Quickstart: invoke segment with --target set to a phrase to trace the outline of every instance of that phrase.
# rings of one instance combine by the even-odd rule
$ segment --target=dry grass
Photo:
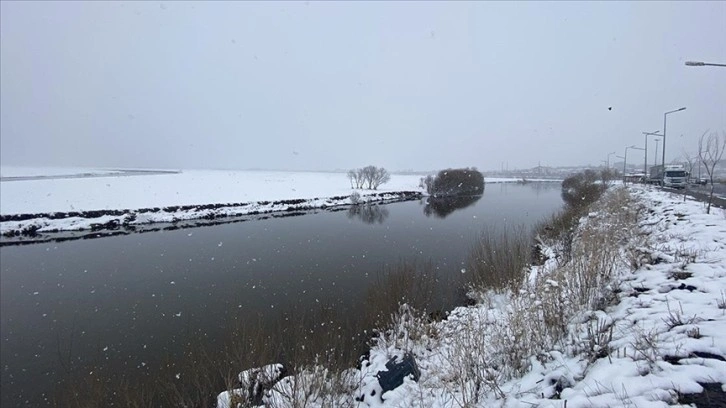
[[[695,315],[688,317],[684,316],[682,305],[679,301],[679,307],[676,309],[670,307],[670,301],[665,305],[667,305],[668,315],[663,320],[669,330],[679,326],[688,325],[698,323],[703,320]]]
[[[629,270],[630,264],[627,251],[622,250],[624,245],[637,240],[637,225],[640,209],[632,200],[625,189],[617,189],[610,192],[586,210],[587,218],[578,228],[569,230],[573,235],[570,260],[561,259],[553,269],[541,271],[533,281],[523,281],[520,264],[511,259],[501,260],[501,254],[507,247],[491,244],[494,250],[477,253],[480,259],[486,258],[489,266],[499,262],[509,270],[518,271],[498,280],[501,293],[507,293],[507,304],[489,305],[485,301],[493,295],[482,294],[483,303],[476,306],[482,309],[473,316],[494,315],[492,320],[470,318],[458,322],[458,327],[447,334],[453,343],[446,350],[443,361],[450,362],[443,378],[448,379],[450,399],[460,406],[468,406],[481,400],[484,394],[501,398],[500,384],[529,370],[532,357],[544,362],[549,358],[545,353],[549,350],[566,347],[585,354],[592,360],[608,356],[611,351],[609,346],[613,333],[613,323],[603,319],[590,319],[584,338],[567,338],[571,323],[586,312],[605,308],[617,298],[613,292],[614,283],[619,272]],[[561,231],[539,238],[554,247],[570,227],[561,217],[557,217]],[[647,336],[635,348],[641,359],[653,358],[646,340],[656,340]],[[510,239],[505,239],[500,241],[517,249]],[[512,254],[524,253],[515,249]]]
[[[389,327],[391,316],[398,312],[401,304],[406,304],[419,313],[424,314],[428,311],[433,311],[437,299],[441,298],[440,290],[443,283],[435,271],[432,263],[423,263],[401,262],[394,267],[385,269],[377,275],[375,284],[368,289],[363,313],[364,319],[363,327],[383,329]]]
[[[532,248],[533,242],[532,235],[529,230],[522,226],[517,227],[507,226],[502,229],[487,228],[482,232],[476,244],[471,248],[467,262],[467,271],[471,280],[470,284],[474,290],[482,290],[491,289],[500,290],[514,286],[519,286],[524,276],[525,270],[531,263]]]

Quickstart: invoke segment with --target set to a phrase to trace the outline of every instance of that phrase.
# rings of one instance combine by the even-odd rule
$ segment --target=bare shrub
[[[360,377],[355,370],[348,370],[341,372],[335,372],[326,368],[325,361],[319,361],[312,364],[296,367],[296,374],[284,378],[273,387],[264,399],[265,406],[271,408],[302,408],[306,407],[325,408],[342,408],[358,406],[358,402],[353,399],[354,391],[360,383]]]
[[[669,301],[667,304],[668,316],[663,319],[667,326],[669,330],[679,326],[692,324],[697,323],[702,320],[695,315],[689,317],[685,317],[683,311],[682,305],[679,301],[679,309],[671,309]]]
[[[546,239],[553,241],[559,241],[569,236],[571,237],[576,227],[579,220],[580,214],[571,208],[568,207],[558,212],[553,214],[548,218],[538,224],[536,228],[537,234]]]
[[[597,309],[608,305],[601,300],[612,298],[611,290],[608,286],[619,268],[629,266],[620,246],[631,240],[636,232],[637,215],[638,211],[625,189],[617,189],[609,194],[592,208],[585,226],[578,231],[576,244],[573,248],[572,261],[563,267],[568,270],[564,277],[569,298],[585,310]]]
[[[430,323],[424,314],[417,310],[406,304],[400,304],[398,310],[390,315],[385,329],[379,331],[378,345],[385,349],[395,349],[410,352],[415,344],[421,345],[434,340],[437,336],[436,327]]]
[[[602,194],[608,185],[604,180],[610,180],[605,177],[600,181],[598,175],[594,170],[586,170],[566,178],[562,184],[562,197],[566,204],[573,208],[585,208],[597,200]]]
[[[716,165],[720,162],[726,148],[726,132],[720,135],[717,133],[713,132],[707,135],[708,131],[705,131],[699,139],[699,150],[698,154],[699,160],[704,166],[711,185],[707,207],[707,213],[710,213],[713,200],[714,190],[714,174]]]
[[[590,361],[594,361],[600,358],[603,358],[610,355],[611,351],[610,343],[613,338],[613,331],[614,325],[609,321],[605,319],[593,319],[587,326],[587,336],[588,346],[586,351],[590,353]]]
[[[429,176],[421,179],[420,185],[426,187],[428,194],[435,197],[447,197],[469,195],[481,195],[484,191],[484,175],[475,168],[462,168],[460,169],[448,169],[439,171],[435,177]]]
[[[636,332],[634,340],[631,343],[631,348],[634,350],[632,358],[637,362],[644,362],[645,364],[638,367],[639,372],[642,376],[654,371],[657,366],[657,362],[660,356],[658,349],[659,335],[656,329],[647,330],[640,328],[635,328]]]
[[[442,376],[445,392],[449,395],[452,402],[459,407],[470,407],[478,403],[485,392],[494,392],[499,398],[504,396],[500,386],[504,379],[498,369],[503,360],[493,358],[491,351],[493,347],[494,335],[499,328],[495,323],[489,321],[480,313],[474,313],[459,321],[454,334],[446,337],[447,347],[442,348],[443,352],[442,358],[446,363],[443,370]]]
[[[352,192],[350,196],[350,200],[351,204],[356,205],[360,203],[361,201],[361,197],[360,193],[356,192]]]
[[[686,335],[690,338],[698,339],[702,337],[701,333],[700,332],[700,328],[698,327],[694,327],[692,328],[691,328],[686,331]]]

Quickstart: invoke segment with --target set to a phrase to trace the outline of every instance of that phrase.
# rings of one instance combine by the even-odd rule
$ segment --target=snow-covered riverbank
[[[362,202],[387,202],[419,198],[423,192],[419,186],[421,175],[393,174],[390,181],[377,190],[352,190],[345,173],[249,171],[234,171],[126,172],[118,170],[68,169],[28,169],[4,168],[2,175],[13,178],[0,182],[0,233],[6,237],[63,231],[113,230],[117,228],[178,221],[211,219],[336,207],[351,204],[350,194],[355,191],[360,194]],[[489,179],[489,183],[520,181],[513,179]]]
[[[478,305],[456,308],[445,321],[428,323],[404,312],[393,323],[392,329],[378,338],[360,369],[347,371],[339,381],[339,395],[310,385],[325,372],[314,370],[282,379],[264,399],[271,406],[283,406],[292,399],[307,399],[309,406],[331,406],[524,407],[662,407],[701,401],[701,406],[724,406],[726,375],[726,213],[718,209],[707,215],[702,203],[648,187],[631,186],[627,197],[619,186],[605,196],[622,195],[619,199],[609,198],[607,205],[595,206],[581,224],[569,262],[556,258],[556,247],[545,250],[550,257],[543,265],[534,267],[528,283],[516,292],[483,294]],[[391,377],[388,366],[398,365],[407,374],[392,391],[380,385]],[[227,406],[229,394],[220,394],[219,407]],[[577,281],[578,277],[593,278],[593,282]],[[698,394],[710,389],[710,396]]]
[[[44,232],[115,229],[119,227],[199,219],[208,219],[325,208],[351,204],[350,196],[352,191],[344,173],[329,173],[228,171],[188,171],[173,173],[130,175],[88,171],[88,177],[17,180],[2,182],[2,194],[0,198],[0,233],[6,236],[22,234],[31,235]],[[417,176],[392,175],[390,182],[378,191],[358,190],[363,202],[382,202],[416,198],[420,195]],[[68,175],[68,172],[56,171],[52,175]],[[17,176],[24,173],[15,171],[9,173]],[[36,176],[41,173],[36,171],[31,174]]]

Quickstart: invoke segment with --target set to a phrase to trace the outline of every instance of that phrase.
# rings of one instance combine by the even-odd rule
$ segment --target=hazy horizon
[[[626,145],[643,146],[643,131],[663,130],[663,113],[685,106],[686,110],[668,116],[666,162],[696,150],[698,137],[705,131],[726,131],[726,68],[684,66],[686,60],[726,63],[726,2],[541,3],[417,2],[220,2],[5,2],[0,3],[0,157],[2,165],[198,169],[338,170],[373,164],[395,171],[426,171],[449,167],[472,166],[487,170],[556,166],[600,165],[611,151],[621,156]],[[649,164],[654,160],[655,146],[652,136],[648,142]],[[630,150],[627,158],[638,157],[642,163],[642,152]]]

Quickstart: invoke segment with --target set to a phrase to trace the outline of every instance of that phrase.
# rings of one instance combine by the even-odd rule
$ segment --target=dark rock
[[[386,364],[387,371],[379,371],[376,376],[381,387],[384,393],[394,389],[403,384],[404,378],[410,375],[414,381],[418,381],[420,377],[420,372],[413,355],[407,352],[399,362],[398,357],[391,358]]]
[[[90,225],[91,232],[92,231],[98,231],[106,229],[111,230],[118,229],[120,225],[119,221],[114,219],[109,221],[105,223],[95,223]]]
[[[37,231],[41,228],[40,227],[36,225],[29,225],[21,230],[21,233],[23,236],[34,237],[38,235]]]
[[[680,357],[669,355],[667,355],[663,357],[663,359],[664,361],[669,363],[673,365],[680,365]]]
[[[691,354],[697,357],[702,358],[714,359],[720,361],[726,362],[726,358],[720,355],[707,352],[694,351]]]
[[[691,292],[697,289],[695,286],[691,285],[687,285],[683,283],[676,289],[683,290],[687,290]]]
[[[723,385],[719,383],[699,383],[704,389],[704,391],[700,393],[688,394],[681,394],[678,399],[678,404],[688,405],[693,404],[697,407],[726,407],[726,392],[723,391]]]
[[[136,213],[131,212],[127,214],[126,215],[122,223],[125,226],[123,227],[128,227],[130,223],[136,221],[137,217]]]

